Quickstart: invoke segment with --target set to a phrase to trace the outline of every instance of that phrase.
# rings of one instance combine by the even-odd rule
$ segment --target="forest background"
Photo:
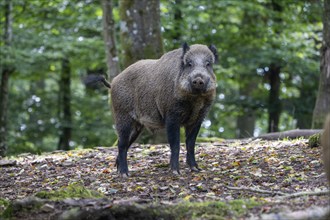
[[[144,58],[159,58],[163,53],[180,47],[183,42],[208,44],[213,44],[218,48],[220,63],[214,67],[218,82],[217,98],[199,133],[199,137],[241,138],[257,136],[264,133],[295,129],[321,128],[323,115],[313,113],[318,93],[320,78],[320,65],[323,34],[322,16],[324,7],[323,1],[307,0],[225,0],[221,1],[203,0],[150,0],[133,1],[125,0],[114,1],[108,0],[99,1],[87,0],[63,0],[45,1],[8,0],[0,2],[1,68],[1,104],[0,149],[6,149],[8,155],[26,152],[37,153],[59,149],[63,150],[113,145],[117,141],[109,104],[109,91],[100,84],[89,84],[85,77],[95,74],[106,74],[111,79],[131,63]],[[145,134],[139,141],[146,143],[151,141],[151,135]],[[323,112],[329,112],[329,106],[325,106]]]

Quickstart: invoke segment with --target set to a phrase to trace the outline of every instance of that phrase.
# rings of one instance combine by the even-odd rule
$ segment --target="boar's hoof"
[[[127,173],[120,173],[120,177],[123,178],[128,178],[129,176],[129,174]]]
[[[194,166],[190,168],[191,170],[191,172],[199,172],[201,169],[196,166]]]
[[[179,174],[181,173],[177,170],[172,170],[172,174],[176,175],[177,176],[181,175]]]

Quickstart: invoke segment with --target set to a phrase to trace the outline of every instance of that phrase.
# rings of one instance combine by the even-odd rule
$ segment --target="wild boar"
[[[180,129],[181,125],[185,128],[187,153],[186,160],[192,171],[198,171],[199,169],[195,159],[195,141],[203,120],[208,112],[215,97],[217,84],[216,77],[213,71],[213,64],[218,60],[218,55],[216,47],[212,45],[208,46],[197,44],[189,46],[185,42],[182,47],[164,54],[160,59],[156,59],[142,60],[134,63],[113,79],[111,85],[111,101],[118,138],[118,155],[116,161],[117,168],[122,176],[128,176],[127,153],[130,146],[136,139],[144,127],[145,128],[152,130],[165,128],[171,152],[170,163],[170,167],[173,173],[179,174]],[[108,87],[110,87],[104,79],[99,79]]]

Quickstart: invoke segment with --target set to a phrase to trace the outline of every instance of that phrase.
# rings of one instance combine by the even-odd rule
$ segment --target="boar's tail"
[[[100,81],[107,87],[110,89],[111,87],[110,83],[106,80],[104,76],[101,76],[101,77]]]
[[[110,83],[107,81],[103,75],[90,74],[89,76],[88,74],[88,76],[84,78],[84,82],[86,85],[89,84],[93,84],[97,82],[102,82],[106,87],[110,89],[111,87]]]

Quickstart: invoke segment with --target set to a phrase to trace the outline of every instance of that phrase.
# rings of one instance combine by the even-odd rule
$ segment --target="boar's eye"
[[[211,65],[212,64],[208,61],[206,61],[205,65],[206,67],[210,67]]]
[[[191,61],[187,61],[187,65],[190,67],[194,66],[193,65],[193,62]]]

